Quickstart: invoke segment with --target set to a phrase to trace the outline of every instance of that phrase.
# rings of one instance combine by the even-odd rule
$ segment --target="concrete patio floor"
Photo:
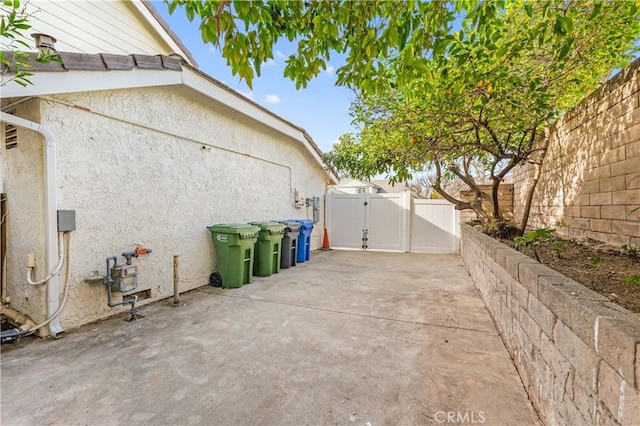
[[[253,284],[231,290],[206,287],[181,295],[181,305],[176,308],[163,301],[140,308],[143,319],[128,324],[121,316],[70,331],[60,340],[23,341],[16,348],[3,347],[1,361],[1,424],[6,425],[237,425],[264,424],[269,425],[318,424],[402,425],[481,423],[488,425],[530,425],[539,423],[514,367],[486,309],[472,285],[459,256],[337,251],[312,253],[312,260],[268,278],[254,278]]]

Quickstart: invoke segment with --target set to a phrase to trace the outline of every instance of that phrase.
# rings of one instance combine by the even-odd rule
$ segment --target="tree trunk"
[[[499,195],[499,187],[502,180],[494,176],[491,190],[492,204],[493,218],[497,221],[502,221],[503,217],[502,213],[500,209],[498,197]]]
[[[549,137],[547,136],[544,149],[541,152],[541,157],[537,163],[534,163],[535,170],[533,179],[530,187],[528,191],[525,203],[524,210],[520,225],[518,229],[519,235],[523,235],[527,227],[530,214],[531,206],[536,187],[540,178],[541,173],[549,143]]]
[[[455,210],[466,210],[470,209],[476,212],[477,217],[482,223],[486,223],[489,218],[482,206],[482,201],[483,197],[476,192],[476,200],[469,202],[459,200],[453,197],[444,190],[441,185],[442,170],[439,162],[435,161],[434,164],[436,171],[436,176],[432,185],[433,190],[445,199],[455,205]],[[479,189],[476,185],[476,188],[479,192]]]
[[[499,205],[499,188],[504,178],[516,165],[519,161],[518,157],[513,157],[505,167],[497,174],[494,173],[497,163],[495,163],[491,170],[492,188],[491,194],[493,206],[492,205],[493,218],[498,222],[502,222],[504,218]]]
[[[518,228],[518,234],[523,235],[526,228],[528,224],[533,196],[540,176],[541,164],[534,164],[535,169],[534,176],[531,185],[527,193],[523,214],[520,225]]]

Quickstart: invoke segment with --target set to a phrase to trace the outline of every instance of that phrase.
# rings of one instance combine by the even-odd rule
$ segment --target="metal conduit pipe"
[[[34,98],[31,95],[30,97],[26,97],[18,100],[14,102],[8,104],[2,107],[2,111],[7,111],[11,110],[14,107],[20,104],[30,100]]]
[[[0,111],[0,121],[37,132],[43,136],[43,164],[44,186],[45,190],[43,203],[45,230],[45,263],[47,271],[52,271],[58,260],[57,239],[57,222],[56,218],[57,210],[56,154],[55,140],[51,132],[45,127],[40,124]],[[60,306],[59,293],[59,276],[55,273],[47,282],[47,316],[50,335],[55,336],[64,332],[56,316],[54,316]]]
[[[64,308],[68,299],[70,284],[70,266],[69,262],[70,258],[69,254],[70,250],[70,232],[65,232],[63,236],[69,235],[66,246],[66,265],[65,274],[64,293],[61,301],[57,309],[52,315],[48,316],[47,320],[37,325],[25,315],[8,307],[3,307],[1,312],[19,324],[22,319],[24,322],[20,327],[0,332],[0,339],[2,343],[14,340],[18,337],[33,334],[39,329],[47,325],[56,320]]]
[[[18,327],[0,332],[0,343],[2,344],[15,342],[18,337],[33,333],[37,328],[37,326],[28,316],[5,305],[5,306],[0,307],[0,313],[8,318],[18,325]]]
[[[167,130],[157,128],[122,117],[115,116],[111,114],[93,110],[89,108],[53,98],[43,96],[39,98],[55,104],[61,105],[112,120],[127,124],[154,132],[178,138],[191,143],[221,151],[244,156],[258,161],[278,166],[288,170],[289,178],[289,189],[292,196],[293,194],[293,179],[291,167],[285,164],[263,158],[244,152],[216,145],[206,140],[199,140]]]
[[[10,302],[10,298],[8,295],[7,272],[7,265],[6,254],[5,256],[3,252],[2,263],[2,291],[1,289],[2,296],[0,302],[2,305],[7,304]]]
[[[15,324],[19,325],[18,329],[29,331],[37,326],[28,316],[8,306],[5,305],[0,307],[0,314],[5,316],[12,320]]]
[[[110,274],[111,269],[110,268],[111,261],[113,261],[113,268],[115,268],[117,264],[117,256],[111,256],[106,259],[106,274],[104,278],[104,282],[107,288],[107,303],[109,307],[121,306],[129,304],[131,305],[130,316],[131,321],[136,318],[137,309],[136,305],[138,298],[136,294],[131,297],[116,303],[112,302],[112,287],[114,280]]]
[[[173,278],[174,290],[173,303],[175,304],[179,304],[179,277],[178,273],[179,263],[179,256],[174,254],[173,259]]]
[[[35,267],[28,265],[27,268],[27,282],[31,285],[35,286],[43,284],[50,280],[53,276],[58,274],[62,267],[64,260],[64,240],[62,237],[62,233],[58,232],[58,251],[59,255],[58,258],[58,262],[55,268],[46,276],[42,279],[37,281],[33,281],[32,275],[33,275]]]

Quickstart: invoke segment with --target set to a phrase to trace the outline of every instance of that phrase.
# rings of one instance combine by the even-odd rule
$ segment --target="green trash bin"
[[[257,241],[255,245],[255,258],[253,270],[254,275],[264,277],[269,276],[280,271],[281,253],[281,242],[284,235],[285,224],[276,222],[251,222],[251,225],[259,226],[260,230]]]
[[[243,285],[251,282],[254,259],[254,249],[260,227],[244,224],[219,224],[208,227],[212,234],[213,242],[217,249],[217,258],[218,272],[220,275],[222,287],[229,288],[237,288]]]

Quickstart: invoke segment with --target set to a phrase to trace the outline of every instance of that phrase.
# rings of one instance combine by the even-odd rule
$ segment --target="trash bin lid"
[[[236,234],[243,238],[256,238],[260,228],[256,226],[248,224],[237,224],[232,223],[228,224],[216,224],[207,228],[213,233],[230,234]]]
[[[286,220],[279,222],[285,225],[288,231],[298,231],[301,226],[300,222],[293,220]]]
[[[268,222],[249,222],[253,225],[259,227],[263,231],[267,231],[271,234],[279,234],[284,233],[285,225],[281,223],[277,222],[270,221]]]
[[[311,229],[314,227],[314,223],[313,220],[303,219],[288,219],[291,221],[295,221],[299,223],[300,223],[302,229],[310,230]]]

